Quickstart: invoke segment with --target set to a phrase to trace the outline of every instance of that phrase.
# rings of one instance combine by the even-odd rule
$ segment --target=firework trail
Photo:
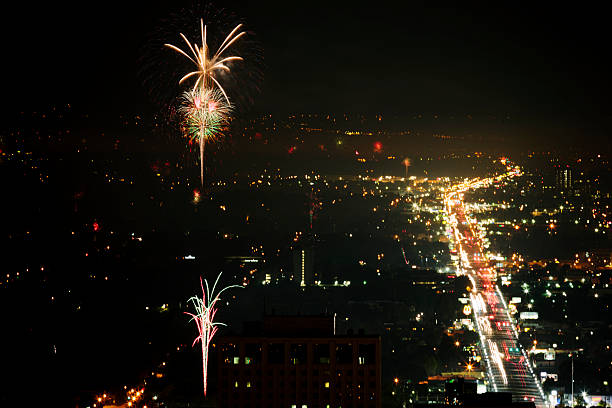
[[[198,142],[200,153],[201,181],[203,187],[204,184],[204,151],[206,143],[217,141],[221,137],[223,128],[228,125],[231,111],[231,106],[227,101],[219,90],[215,89],[197,88],[183,94],[181,107],[179,108],[179,112],[184,118],[183,134],[189,139],[189,143]]]
[[[196,323],[199,334],[195,339],[192,346],[194,346],[200,340],[202,350],[203,384],[204,396],[206,396],[207,386],[207,379],[208,351],[210,343],[217,331],[219,326],[225,326],[225,324],[219,322],[215,322],[214,318],[217,311],[216,303],[220,300],[220,295],[225,291],[232,288],[242,288],[238,285],[231,285],[224,288],[215,294],[216,287],[222,273],[220,273],[210,291],[207,280],[200,279],[202,293],[202,297],[194,296],[189,299],[195,309],[195,313],[184,312],[191,317]]]

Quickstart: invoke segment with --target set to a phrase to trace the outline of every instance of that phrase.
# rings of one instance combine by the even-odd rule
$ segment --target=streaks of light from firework
[[[202,188],[204,184],[204,154],[205,144],[220,134],[221,125],[225,122],[230,110],[230,102],[226,92],[220,83],[215,77],[218,73],[231,71],[227,64],[233,61],[242,61],[242,57],[236,56],[223,57],[224,51],[246,34],[240,30],[243,24],[238,24],[227,36],[215,53],[211,55],[207,41],[207,27],[200,18],[201,47],[196,43],[191,44],[185,35],[180,33],[191,54],[174,45],[166,43],[165,46],[179,53],[196,65],[197,69],[186,74],[179,80],[179,84],[192,77],[197,78],[191,92],[185,93],[182,109],[185,121],[185,128],[188,138],[192,139],[197,138],[199,143],[200,156],[201,178]],[[216,90],[221,92],[225,100],[226,104],[217,96]]]
[[[185,92],[182,97],[182,103],[179,112],[183,115],[185,127],[185,136],[191,141],[197,141],[201,138],[206,142],[211,142],[218,141],[222,133],[223,128],[228,124],[232,108],[227,102],[220,92],[215,89],[200,89]]]
[[[200,160],[201,179],[202,187],[204,184],[204,152],[206,143],[217,141],[220,137],[224,128],[229,122],[229,116],[231,112],[231,106],[218,89],[199,88],[183,93],[182,102],[179,112],[182,114],[184,121],[183,132],[190,142],[197,141],[199,146]]]
[[[191,44],[185,35],[181,33],[179,34],[187,45],[191,55],[180,48],[171,44],[166,43],[165,46],[179,53],[196,65],[197,69],[186,74],[179,80],[179,84],[192,77],[197,77],[193,88],[194,92],[199,86],[203,89],[208,88],[209,81],[215,84],[222,93],[229,104],[229,99],[224,89],[215,77],[219,71],[229,72],[231,70],[226,64],[232,61],[242,61],[243,58],[239,56],[233,56],[223,57],[223,53],[234,43],[247,33],[243,31],[237,33],[241,28],[243,24],[238,24],[230,33],[221,44],[216,52],[211,56],[207,42],[207,27],[202,19],[200,20],[201,34],[201,46],[195,43]]]
[[[194,40],[199,43],[201,35],[201,18],[207,24],[207,35],[206,42],[209,50],[218,50],[228,34],[238,25],[243,24],[239,31],[247,33],[232,44],[224,53],[241,56],[243,60],[224,63],[231,71],[217,69],[216,78],[223,87],[234,108],[233,114],[245,113],[250,110],[260,92],[263,79],[264,55],[262,44],[258,40],[257,34],[250,30],[248,24],[241,18],[229,10],[216,7],[206,0],[195,0],[190,4],[166,15],[155,24],[155,29],[145,35],[138,56],[138,76],[142,83],[143,89],[159,111],[156,114],[162,136],[171,136],[173,132],[164,130],[175,129],[180,118],[177,111],[185,84],[179,85],[179,80],[187,73],[194,71],[194,63],[183,55],[168,48],[163,44],[172,43],[184,49],[192,59],[191,52],[178,33],[183,33],[187,39]],[[196,78],[186,80],[192,88]],[[173,39],[180,40],[174,43]]]
[[[196,323],[199,335],[195,338],[192,347],[200,340],[202,351],[203,383],[204,396],[206,396],[207,388],[207,371],[210,343],[217,331],[219,326],[227,326],[223,323],[213,321],[217,311],[216,303],[220,300],[220,295],[225,291],[232,288],[242,288],[238,285],[232,285],[225,287],[215,294],[215,290],[222,273],[219,273],[211,291],[207,280],[200,278],[202,297],[194,296],[187,300],[192,304],[195,309],[195,313],[185,312]]]

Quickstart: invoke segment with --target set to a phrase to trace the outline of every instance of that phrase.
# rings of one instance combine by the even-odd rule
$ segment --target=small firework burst
[[[188,138],[189,143],[198,142],[200,153],[201,181],[203,187],[204,184],[204,151],[206,143],[218,141],[221,138],[223,129],[228,125],[231,111],[231,107],[224,96],[219,90],[212,88],[199,88],[183,93],[182,104],[178,111],[183,117],[183,133]]]
[[[182,99],[182,103],[179,112],[183,117],[184,134],[191,142],[196,141],[200,142],[200,138],[205,143],[218,141],[222,134],[223,129],[228,125],[231,112],[231,107],[220,92],[216,89],[199,89],[184,92]]]

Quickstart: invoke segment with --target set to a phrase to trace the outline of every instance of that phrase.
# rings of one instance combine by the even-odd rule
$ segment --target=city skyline
[[[606,14],[596,8],[514,4],[324,3],[238,2],[217,4],[184,1],[168,4],[106,2],[94,5],[79,3],[23,4],[3,27],[9,58],[5,97],[11,102],[0,128],[0,175],[6,214],[0,228],[0,320],[4,323],[0,346],[4,352],[0,405],[90,408],[356,408],[584,408],[612,406],[612,324],[612,175]]]

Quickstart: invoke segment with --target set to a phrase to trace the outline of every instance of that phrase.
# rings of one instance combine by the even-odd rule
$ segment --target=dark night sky
[[[447,7],[425,6],[419,2],[353,2],[314,2],[217,2],[245,19],[264,47],[265,60],[263,89],[255,109],[262,112],[321,111],[385,112],[401,114],[405,112],[508,114],[554,120],[571,117],[584,122],[599,122],[605,127],[610,114],[609,96],[611,88],[607,59],[610,39],[603,10],[586,6],[570,8],[551,2],[535,6],[510,1],[503,6],[464,4]],[[31,4],[24,1],[3,26],[5,79],[9,95],[18,109],[47,102],[69,102],[112,112],[138,112],[148,103],[137,76],[139,48],[145,35],[153,31],[161,18],[189,2],[167,2],[161,6],[112,0],[98,3],[80,2]]]

